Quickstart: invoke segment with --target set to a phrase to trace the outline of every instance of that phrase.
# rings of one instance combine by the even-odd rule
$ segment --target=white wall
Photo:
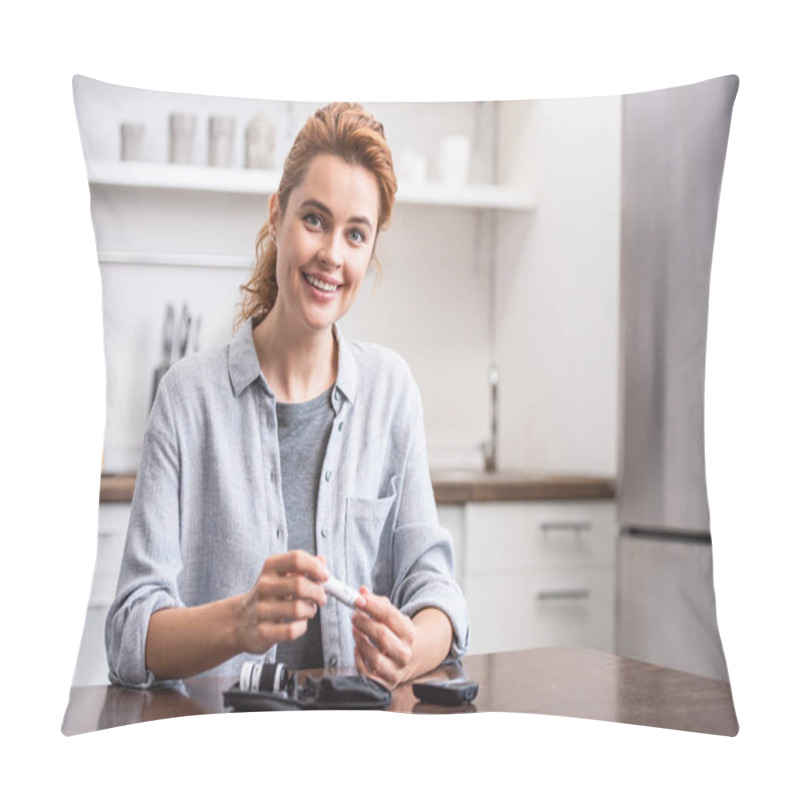
[[[497,240],[496,349],[500,375],[500,411],[499,460],[506,467],[532,467],[546,471],[615,474],[616,469],[621,126],[621,97],[500,104],[500,181],[533,185],[538,203],[533,220],[518,214],[499,217]]]
[[[480,443],[488,437],[490,420],[488,369],[494,358],[500,365],[500,466],[614,474],[616,460],[616,297],[619,197],[619,98],[595,100],[502,103],[496,119],[493,103],[365,104],[383,122],[396,158],[409,146],[427,158],[429,176],[435,180],[438,143],[447,133],[465,133],[473,137],[472,181],[489,181],[498,168],[501,181],[533,185],[539,198],[536,212],[496,212],[397,204],[391,226],[377,247],[385,275],[374,291],[369,280],[343,326],[349,336],[388,345],[406,356],[422,389],[431,465],[481,466]],[[145,266],[137,261],[136,252],[215,254],[249,260],[267,205],[264,197],[149,189],[93,187],[92,212],[99,251],[129,251],[129,263],[101,263],[107,372],[106,471],[135,470],[160,346],[165,303],[188,304],[191,313],[202,315],[201,349],[227,342],[246,268]],[[88,80],[75,86],[86,157],[113,161],[119,158],[119,122],[142,121],[146,129],[145,160],[167,161],[169,112],[179,110],[198,114],[195,162],[204,163],[206,120],[211,113],[234,114],[238,133],[234,164],[243,164],[242,136],[248,121],[259,110],[271,114],[279,131],[279,163],[297,129],[317,105],[183,96],[114,87]],[[499,133],[499,156],[493,159],[496,129]]]

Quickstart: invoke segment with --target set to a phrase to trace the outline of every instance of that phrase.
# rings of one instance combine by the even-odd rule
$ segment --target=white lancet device
[[[356,601],[360,595],[358,591],[334,577],[330,577],[322,586],[326,593],[351,608],[356,608]]]

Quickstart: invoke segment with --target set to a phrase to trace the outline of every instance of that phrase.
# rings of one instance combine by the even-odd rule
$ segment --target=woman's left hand
[[[416,629],[412,620],[393,605],[387,597],[371,594],[363,585],[360,590],[361,600],[352,617],[355,642],[355,656],[358,672],[376,680],[391,689],[406,680],[412,657]]]

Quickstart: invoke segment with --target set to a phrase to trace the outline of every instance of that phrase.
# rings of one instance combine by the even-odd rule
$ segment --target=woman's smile
[[[307,283],[326,294],[333,295],[340,288],[341,284],[332,283],[318,276],[303,272],[302,274]]]

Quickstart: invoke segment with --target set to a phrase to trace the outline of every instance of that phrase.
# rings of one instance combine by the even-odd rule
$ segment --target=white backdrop
[[[788,779],[796,752],[789,742],[798,708],[793,640],[797,612],[798,523],[789,498],[798,485],[797,360],[797,209],[790,206],[798,176],[794,112],[797,51],[784,2],[768,0],[746,14],[722,2],[673,0],[668,3],[606,2],[519,3],[498,0],[469,13],[465,4],[314,2],[276,7],[230,0],[202,19],[195,4],[151,2],[123,5],[77,0],[34,4],[4,14],[2,41],[4,115],[2,127],[5,264],[2,295],[3,388],[2,441],[3,582],[5,786],[24,786],[25,795],[69,787],[87,796],[240,792],[401,796],[424,784],[427,792],[576,795],[590,789],[661,796],[737,793],[770,796]],[[143,88],[237,96],[292,98],[348,95],[391,100],[500,99],[617,94],[689,83],[732,72],[740,77],[723,184],[712,278],[707,385],[707,445],[712,529],[726,532],[714,542],[718,618],[741,729],[735,740],[621,725],[525,715],[472,715],[434,719],[384,714],[252,715],[166,721],[67,739],[59,734],[84,618],[94,556],[94,537],[75,534],[96,529],[98,468],[102,445],[104,392],[100,287],[88,203],[88,190],[70,92],[73,73]]]

